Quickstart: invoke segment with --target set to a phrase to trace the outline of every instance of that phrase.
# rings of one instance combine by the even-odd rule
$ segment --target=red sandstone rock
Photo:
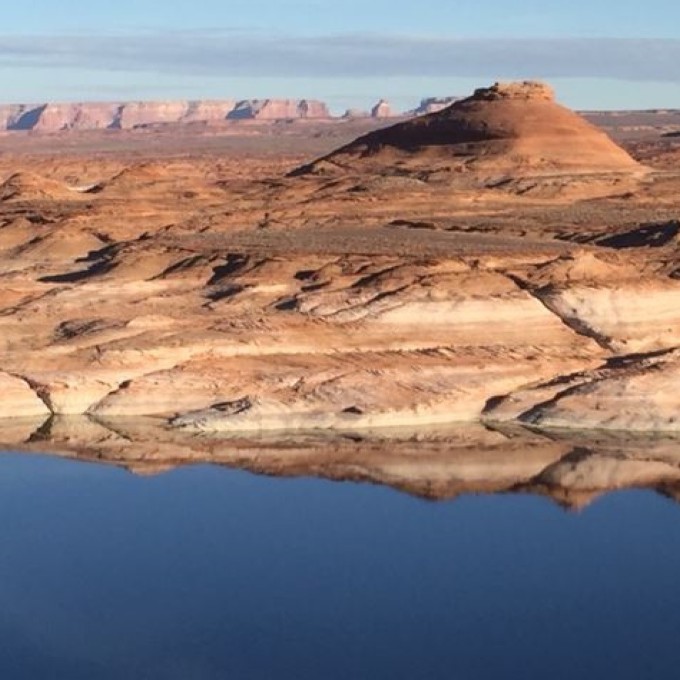
[[[345,119],[359,119],[370,118],[370,112],[360,109],[355,108],[351,108],[346,110],[342,117]]]

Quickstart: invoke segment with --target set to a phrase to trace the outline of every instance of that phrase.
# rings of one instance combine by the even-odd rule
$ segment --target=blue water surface
[[[676,677],[680,663],[680,505],[651,492],[629,491],[607,495],[579,514],[565,512],[547,499],[518,495],[464,497],[452,502],[425,502],[383,487],[305,479],[278,479],[207,466],[184,468],[154,477],[139,477],[114,468],[39,456],[0,454],[0,678],[99,679],[328,679],[645,678]]]

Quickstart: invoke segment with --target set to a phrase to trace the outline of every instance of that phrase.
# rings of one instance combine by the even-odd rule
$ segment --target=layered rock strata
[[[539,426],[581,426],[657,430],[678,430],[676,390],[671,389],[679,363],[673,348],[680,345],[680,283],[662,278],[639,285],[625,259],[557,245],[535,254],[469,253],[453,257],[423,258],[306,255],[266,256],[243,252],[196,255],[184,249],[142,241],[111,252],[107,248],[85,268],[61,275],[43,275],[39,285],[15,274],[0,325],[2,332],[0,364],[23,397],[3,404],[5,415],[29,414],[32,407],[58,414],[91,414],[101,417],[152,415],[165,418],[175,427],[195,431],[240,431],[317,428],[346,430],[479,420],[517,420]],[[625,298],[631,304],[631,314],[619,314]]]

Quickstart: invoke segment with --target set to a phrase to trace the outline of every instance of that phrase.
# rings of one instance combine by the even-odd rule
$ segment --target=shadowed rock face
[[[309,476],[338,481],[366,482],[389,486],[400,491],[432,500],[449,500],[465,494],[518,492],[545,495],[566,508],[578,510],[606,492],[629,488],[650,488],[672,498],[680,495],[680,440],[671,438],[589,435],[540,434],[518,427],[498,429],[474,425],[412,430],[400,429],[340,433],[333,436],[311,431],[293,434],[275,433],[253,437],[237,433],[224,439],[198,436],[171,430],[154,419],[108,419],[77,417],[54,417],[47,419],[0,419],[0,448],[44,453],[119,466],[142,475],[159,474],[180,466],[209,463],[280,477]]]
[[[403,173],[414,173],[445,164],[460,172],[507,174],[511,177],[538,175],[603,173],[629,173],[641,170],[641,166],[604,134],[578,115],[556,103],[552,89],[542,83],[526,82],[495,85],[475,91],[473,95],[437,112],[370,133],[314,162],[299,169],[297,175],[319,172],[335,174],[356,171],[376,173],[397,167]]]
[[[41,118],[47,108],[47,104],[37,105],[38,106],[22,105],[12,105],[0,108],[0,125],[9,130],[30,130],[39,124]]]

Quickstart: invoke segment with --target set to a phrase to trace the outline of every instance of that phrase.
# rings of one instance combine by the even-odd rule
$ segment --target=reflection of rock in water
[[[10,449],[48,453],[74,459],[117,465],[140,475],[158,474],[178,466],[206,463],[222,465],[267,475],[287,477],[308,476],[338,481],[366,482],[386,485],[406,493],[433,500],[451,499],[461,494],[519,492],[546,495],[565,508],[580,509],[604,492],[633,487],[654,489],[668,497],[680,500],[680,439],[618,434],[541,433],[515,426],[496,428],[473,424],[423,430],[388,429],[330,435],[322,432],[271,433],[254,436],[209,437],[177,431],[155,418],[105,419],[76,416],[46,419],[0,420],[0,445]]]

